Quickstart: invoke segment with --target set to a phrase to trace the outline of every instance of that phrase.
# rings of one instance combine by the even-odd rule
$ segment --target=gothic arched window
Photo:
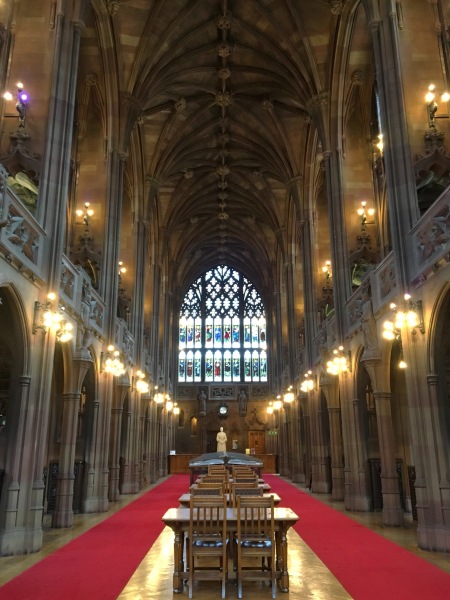
[[[184,297],[180,311],[179,338],[178,381],[187,383],[206,382],[267,382],[267,363],[266,322],[263,302],[254,285],[239,272],[222,265],[206,272],[193,283]]]

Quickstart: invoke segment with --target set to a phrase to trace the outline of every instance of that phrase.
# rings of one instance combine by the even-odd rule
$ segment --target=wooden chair
[[[217,465],[211,465],[209,466],[208,467],[208,474],[213,474],[217,475],[218,474],[223,474],[227,475],[228,471],[225,466]]]
[[[190,502],[190,518],[187,545],[188,580],[189,598],[193,598],[193,583],[198,580],[217,580],[221,581],[222,598],[225,598],[226,592],[227,568],[227,539],[226,496],[197,496],[191,495]],[[199,559],[204,559],[203,564],[199,564]],[[211,565],[214,560],[219,564]]]
[[[243,476],[239,475],[234,478],[233,479],[233,483],[251,484],[256,483],[257,486],[258,482],[258,478],[255,476]]]
[[[223,485],[211,485],[202,486],[198,487],[198,484],[196,487],[192,487],[190,490],[191,495],[197,496],[201,495],[206,496],[204,495],[213,496],[224,496],[224,489]]]
[[[242,598],[242,585],[244,580],[254,581],[259,580],[270,581],[272,589],[272,598],[276,598],[277,585],[276,580],[274,514],[274,496],[266,497],[241,496],[237,495],[237,509],[239,517],[237,521],[237,529],[235,539],[236,551],[234,555],[237,574],[238,592],[238,598]],[[256,559],[261,558],[260,568],[256,568],[255,564],[248,564],[247,558]]]
[[[263,497],[263,489],[257,485],[233,484],[231,488],[231,503],[233,507],[237,507],[237,496],[244,496]]]

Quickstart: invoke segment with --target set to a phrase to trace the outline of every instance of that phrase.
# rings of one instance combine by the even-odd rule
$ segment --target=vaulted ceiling
[[[313,138],[308,107],[328,86],[331,35],[343,3],[318,0],[105,0],[109,10],[102,22],[99,9],[93,21],[104,49],[114,45],[116,54],[104,54],[119,73],[118,85],[132,100],[139,130],[139,146],[142,164],[135,164],[134,169],[142,169],[150,190],[149,216],[164,230],[164,241],[160,249],[176,267],[178,284],[185,285],[207,267],[222,261],[243,270],[258,284],[267,286],[273,266],[287,250],[281,232],[289,228],[292,215],[289,188],[291,182],[304,175],[305,165],[313,159],[306,152],[307,140]],[[82,54],[82,68],[89,69],[90,53]],[[104,6],[103,0],[95,0],[93,6]]]

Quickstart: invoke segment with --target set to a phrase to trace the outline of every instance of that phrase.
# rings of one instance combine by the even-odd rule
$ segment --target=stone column
[[[365,439],[363,438],[362,425],[361,405],[363,401],[358,398],[352,400],[353,410],[353,429],[355,441],[352,447],[353,451],[351,476],[352,480],[352,487],[351,502],[352,510],[366,512],[371,509],[371,501],[369,492],[370,488],[370,484],[368,476],[368,463]]]
[[[392,244],[396,269],[398,286],[401,291],[407,289],[413,270],[413,254],[410,250],[410,245],[405,243],[412,228],[419,218],[416,188],[407,129],[401,54],[399,50],[399,32],[396,11],[391,8],[392,2],[384,2],[380,8],[378,15],[369,17],[371,27],[380,106],[380,111],[384,145],[383,153],[386,172],[386,183]]]
[[[344,455],[343,446],[341,424],[341,412],[339,402],[339,390],[334,377],[333,378],[324,376],[320,385],[322,391],[327,401],[330,430],[330,446],[331,466],[332,488],[332,498],[335,500],[343,500],[345,492],[344,487],[344,466],[343,459]]]
[[[77,384],[76,391],[63,394],[63,413],[58,473],[55,511],[52,516],[52,527],[58,528],[71,527],[73,523],[73,518],[74,468],[79,407],[81,389],[84,378],[92,363],[91,357],[88,351],[84,349],[79,349],[73,361],[74,380]]]
[[[400,495],[398,475],[396,468],[396,461],[394,437],[391,408],[391,394],[387,392],[373,392],[377,414],[377,419],[380,442],[381,468],[381,476],[383,503],[383,524],[389,526],[403,526],[403,512],[400,501]]]
[[[120,448],[121,432],[122,416],[124,399],[129,387],[129,382],[127,378],[121,378],[118,384],[114,386],[113,393],[113,401],[111,411],[110,431],[109,452],[109,469],[108,492],[108,497],[110,502],[114,502],[118,500],[120,495],[119,487],[120,465]]]

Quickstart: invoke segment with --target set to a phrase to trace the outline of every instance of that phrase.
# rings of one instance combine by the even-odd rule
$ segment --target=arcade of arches
[[[274,461],[279,474],[344,503],[347,511],[381,511],[384,526],[402,527],[406,515],[415,522],[420,548],[450,552],[450,128],[448,104],[439,94],[450,87],[450,1],[334,0],[72,0],[4,0],[0,5],[0,85],[3,96],[0,109],[0,555],[30,553],[42,548],[42,516],[51,514],[53,528],[70,528],[75,512],[103,513],[122,496],[135,494],[168,473],[170,451],[181,457],[214,450],[216,432],[223,425],[230,450],[254,449]],[[206,297],[197,296],[199,282],[216,272],[232,274]],[[266,409],[292,386],[292,398],[270,413]]]

